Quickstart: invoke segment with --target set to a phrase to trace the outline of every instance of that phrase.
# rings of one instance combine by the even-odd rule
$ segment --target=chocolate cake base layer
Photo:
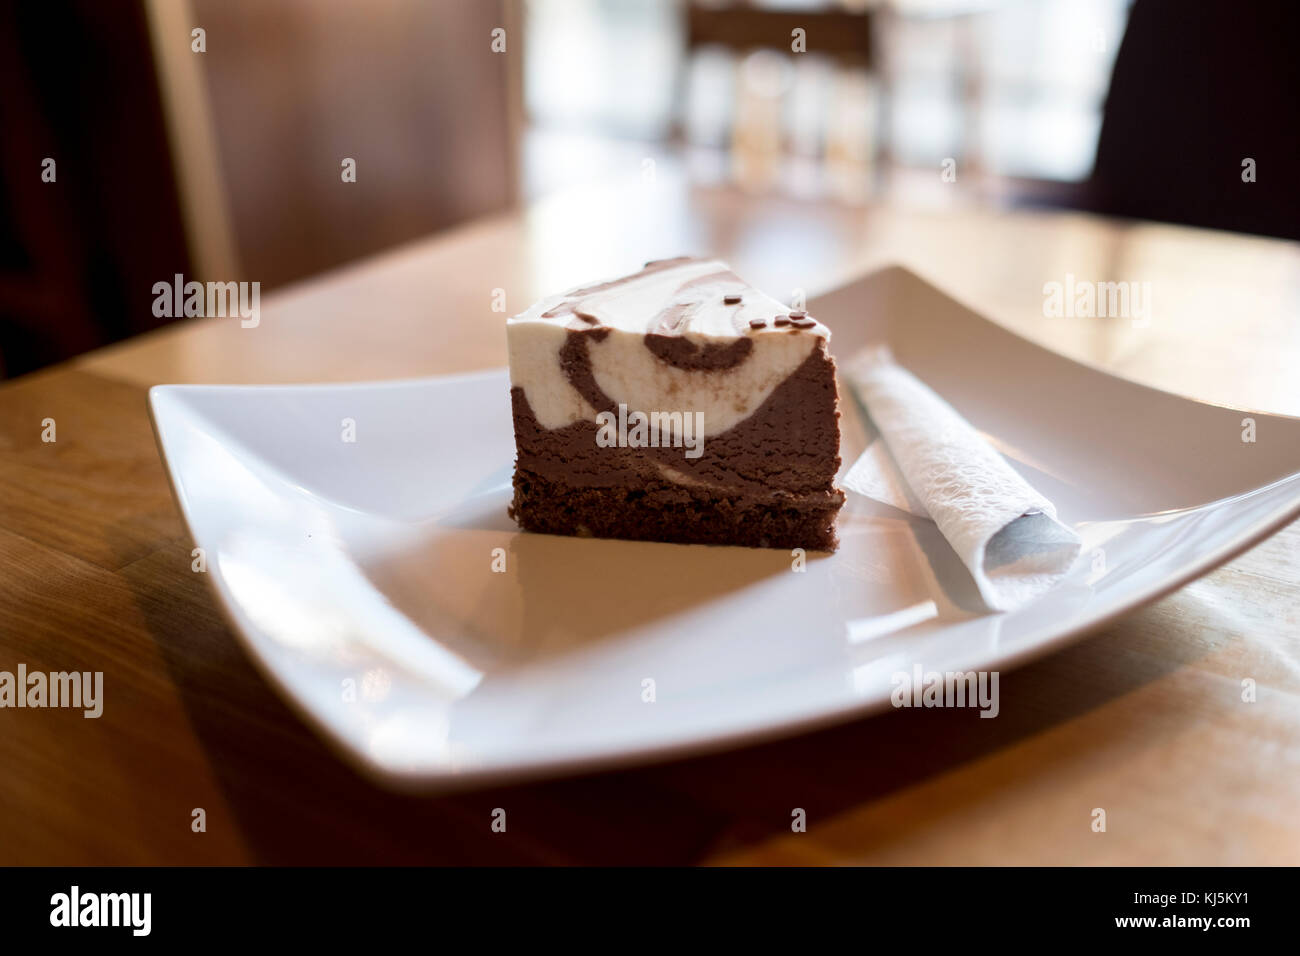
[[[640,482],[636,486],[590,487],[551,480],[517,467],[514,478],[514,500],[509,512],[523,529],[532,532],[679,543],[722,544],[756,547],[834,551],[838,544],[834,519],[844,499],[838,490],[806,495],[748,494],[720,495],[715,491],[662,482]]]

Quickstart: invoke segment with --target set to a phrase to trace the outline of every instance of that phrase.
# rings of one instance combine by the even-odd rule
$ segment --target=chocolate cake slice
[[[833,482],[840,463],[836,372],[827,348],[829,330],[804,312],[790,310],[745,283],[718,260],[679,258],[648,263],[642,271],[543,300],[508,321],[509,364],[517,454],[511,515],[526,531],[673,542],[835,550],[835,517],[845,497]]]

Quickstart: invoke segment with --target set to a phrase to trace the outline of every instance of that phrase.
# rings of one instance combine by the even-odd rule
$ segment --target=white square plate
[[[901,268],[872,275],[815,301],[811,310],[834,330],[832,351],[843,357],[869,341],[887,340],[899,360],[962,412],[1050,499],[1085,539],[1084,555],[1064,584],[1030,607],[1008,614],[983,614],[970,577],[932,525],[852,495],[840,518],[841,549],[834,555],[810,555],[801,574],[783,551],[566,538],[519,533],[506,515],[514,451],[506,372],[378,384],[246,387],[160,386],[150,390],[151,414],[179,504],[223,608],[254,661],[299,711],[360,768],[392,786],[436,788],[680,755],[788,733],[886,707],[897,671],[1003,670],[1057,647],[1227,560],[1300,515],[1300,420],[1205,405],[1121,380],[1046,351],[989,322]],[[864,419],[845,396],[843,452],[846,468],[865,445]],[[1245,415],[1255,418],[1257,442],[1241,441]],[[355,442],[343,441],[344,419],[355,422]]]

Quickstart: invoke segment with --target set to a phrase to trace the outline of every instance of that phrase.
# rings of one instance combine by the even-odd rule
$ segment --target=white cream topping
[[[596,385],[615,403],[625,403],[629,410],[703,412],[705,436],[724,432],[751,415],[808,356],[820,338],[829,338],[829,330],[818,322],[807,328],[774,325],[775,318],[790,314],[787,306],[747,285],[718,260],[683,260],[622,280],[603,291],[589,284],[585,295],[579,290],[545,299],[507,322],[511,384],[522,388],[540,425],[551,430],[583,420],[593,421],[596,410],[568,383],[559,360],[569,329],[604,327],[611,331],[599,341],[587,336],[586,344]],[[663,316],[693,345],[723,347],[747,336],[754,343],[748,356],[731,369],[682,369],[665,362],[647,348],[644,336],[657,329]],[[763,329],[750,328],[753,319],[765,320]],[[724,297],[739,294],[741,301],[730,305]],[[594,319],[594,323],[574,314],[570,307]]]

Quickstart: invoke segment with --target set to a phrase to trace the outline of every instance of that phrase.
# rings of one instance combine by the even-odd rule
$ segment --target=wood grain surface
[[[0,863],[1073,863],[1300,863],[1300,526],[1293,525],[1223,568],[1084,641],[1003,677],[1001,716],[990,722],[966,711],[900,711],[767,745],[670,764],[433,798],[391,795],[354,775],[312,734],[253,669],[219,615],[202,576],[190,572],[190,544],[168,490],[145,409],[147,386],[164,382],[294,382],[408,377],[503,365],[505,316],[490,307],[498,289],[513,313],[541,294],[677,252],[715,252],[776,296],[823,291],[872,267],[899,261],[999,321],[1062,352],[1168,390],[1232,405],[1300,415],[1300,249],[1288,243],[1076,215],[831,207],[691,187],[662,174],[652,193],[634,183],[588,186],[322,276],[265,298],[256,330],[227,319],[198,319],[0,386],[0,669],[104,671],[105,713],[93,721],[72,710],[0,709]],[[1043,285],[1066,276],[1152,282],[1152,322],[1043,318]],[[492,834],[490,813],[507,808],[509,833]],[[808,832],[790,832],[794,807],[807,810]],[[1092,808],[1107,809],[1107,832],[1092,832]],[[1240,700],[1244,677],[1257,681],[1257,702]],[[41,441],[43,419],[57,420],[57,442]],[[207,832],[191,831],[193,809],[204,808]]]

